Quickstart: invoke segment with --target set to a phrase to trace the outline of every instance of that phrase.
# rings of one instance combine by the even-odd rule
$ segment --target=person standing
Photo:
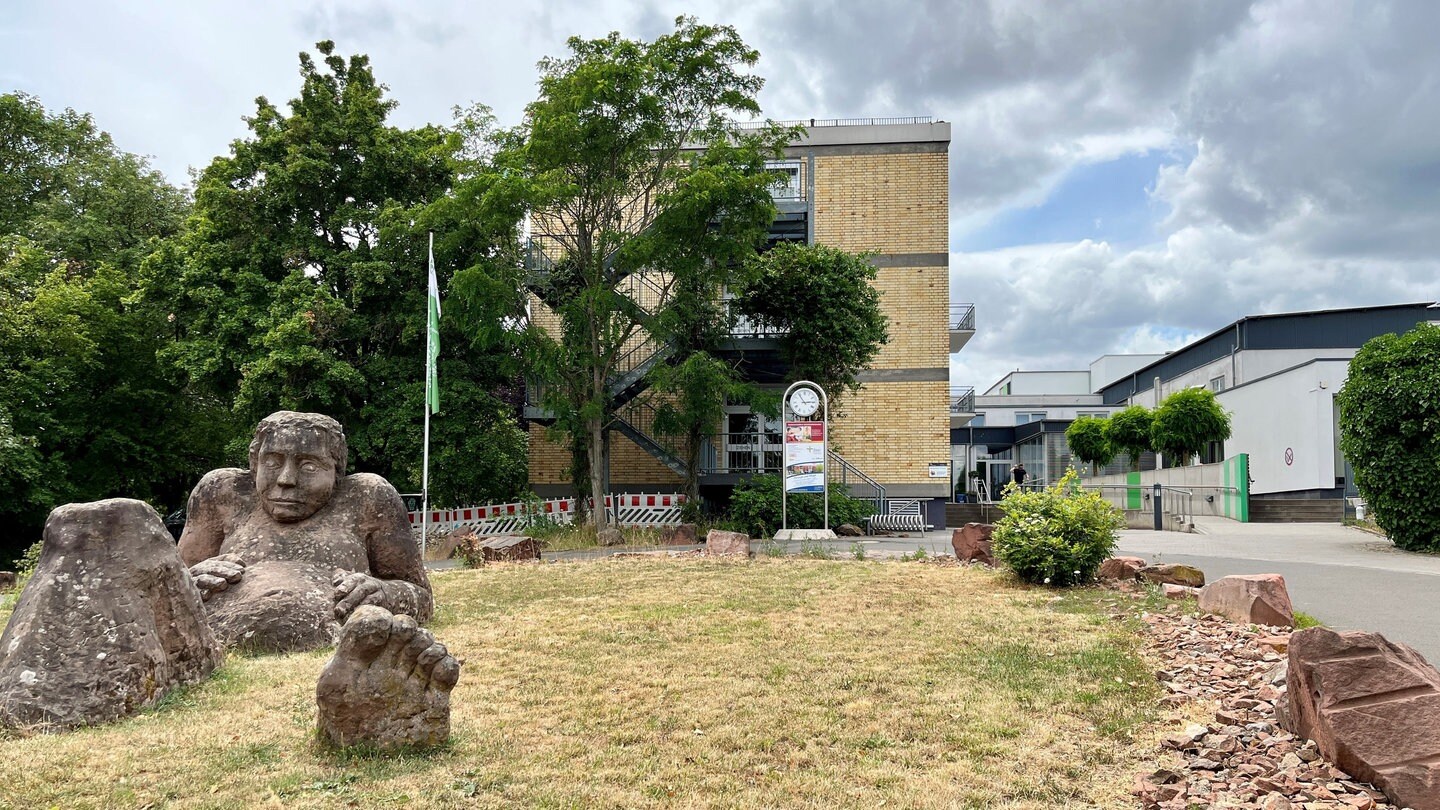
[[[1028,474],[1024,467],[1023,462],[1018,462],[1011,470],[1012,480],[1017,487],[1023,487]]]

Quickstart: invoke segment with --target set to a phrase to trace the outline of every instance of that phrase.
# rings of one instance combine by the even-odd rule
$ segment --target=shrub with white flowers
[[[1099,492],[1079,489],[1076,472],[1071,468],[1052,488],[1023,491],[1011,486],[1002,502],[1007,514],[997,522],[991,541],[995,556],[1028,582],[1057,586],[1067,586],[1091,581],[1102,562],[1112,554],[1117,540],[1117,531],[1125,524],[1122,513],[1104,500]]]

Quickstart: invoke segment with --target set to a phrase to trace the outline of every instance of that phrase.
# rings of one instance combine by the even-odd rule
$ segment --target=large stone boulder
[[[1317,627],[1292,633],[1289,644],[1286,704],[1280,714],[1281,724],[1294,733],[1315,740],[1322,754],[1352,776],[1380,787],[1396,805],[1421,810],[1440,810],[1440,672],[1409,646],[1390,642],[1379,634],[1364,632],[1339,632]]]
[[[668,528],[662,533],[661,542],[665,545],[693,545],[699,542],[696,523],[682,523]]]
[[[505,535],[480,539],[475,542],[475,548],[484,562],[527,561],[537,561],[541,559],[541,549],[539,540],[523,535]]]
[[[751,539],[747,534],[716,529],[712,529],[707,533],[705,554],[714,556],[733,555],[748,556],[750,552],[750,545]]]
[[[608,527],[600,530],[597,534],[597,541],[598,545],[606,547],[624,545],[625,539],[623,534],[618,528]]]
[[[0,590],[7,590],[14,587],[17,581],[17,573],[10,571],[0,571]]]
[[[201,596],[158,513],[139,500],[113,499],[93,503],[71,504],[54,509],[45,523],[41,556],[0,640],[0,725],[28,728],[69,728],[116,720],[157,702],[172,688],[202,680],[222,662],[224,653],[208,626]]]
[[[993,553],[991,540],[994,529],[993,524],[976,523],[972,522],[959,529],[955,529],[952,534],[952,546],[957,560],[961,562],[974,561],[989,565],[994,565]]]
[[[1203,587],[1199,593],[1198,606],[1202,611],[1223,616],[1235,622],[1275,626],[1294,627],[1293,609],[1283,576],[1276,574],[1226,576]]]
[[[1202,571],[1191,566],[1176,564],[1158,564],[1143,567],[1139,573],[1142,578],[1154,583],[1162,585],[1166,584],[1181,585],[1194,588],[1199,588],[1205,586],[1205,577]]]
[[[459,679],[460,664],[434,636],[406,615],[394,615],[380,606],[366,605],[356,609],[344,626],[336,651],[323,670],[317,683],[318,727],[320,739],[335,747],[364,746],[384,751],[433,747],[443,744],[449,736],[450,694]]]
[[[837,536],[850,537],[860,537],[864,536],[864,531],[858,526],[854,524],[845,523],[836,526],[834,530]]]
[[[1128,556],[1110,557],[1103,561],[1097,571],[1097,579],[1104,581],[1127,581],[1139,579],[1140,571],[1149,564],[1143,558]]]

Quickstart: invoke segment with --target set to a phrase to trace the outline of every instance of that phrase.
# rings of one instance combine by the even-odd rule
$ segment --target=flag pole
[[[422,565],[428,549],[428,479],[430,420],[433,400],[431,386],[435,383],[433,369],[436,351],[432,314],[433,298],[438,298],[438,291],[435,285],[433,246],[433,232],[429,232],[428,277],[426,302],[427,314],[425,383],[422,467]]]

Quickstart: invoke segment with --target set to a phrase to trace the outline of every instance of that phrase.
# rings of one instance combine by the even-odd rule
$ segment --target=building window
[[[777,179],[771,186],[772,200],[799,200],[804,198],[801,187],[801,164],[797,162],[771,162],[766,165],[767,171],[777,174]]]
[[[1043,421],[1046,417],[1046,412],[1033,412],[1021,413],[1017,412],[1016,417],[1016,426],[1038,421]]]
[[[1209,389],[1214,392],[1220,392],[1225,390],[1225,377],[1222,375],[1213,378],[1209,380]]]
[[[1108,412],[1104,411],[1097,411],[1095,412],[1077,412],[1076,417],[1077,419],[1086,417],[1103,419],[1108,417]]]
[[[978,413],[967,423],[968,426],[975,427],[981,427],[985,426],[985,413]]]

